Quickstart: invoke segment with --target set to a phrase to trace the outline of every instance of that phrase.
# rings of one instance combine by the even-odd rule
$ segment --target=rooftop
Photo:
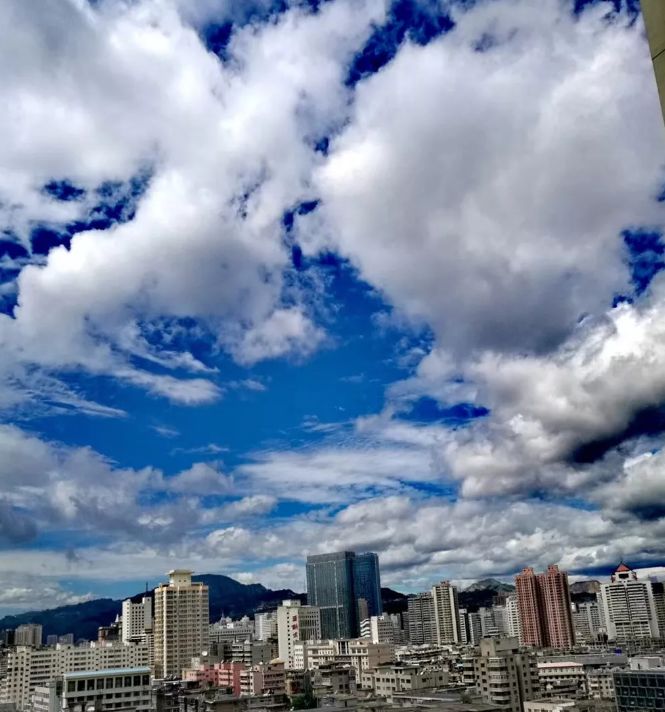
[[[145,674],[150,674],[150,668],[146,666],[142,667],[124,668],[119,668],[99,670],[64,673],[63,677],[66,679],[75,678],[83,678],[122,675]]]

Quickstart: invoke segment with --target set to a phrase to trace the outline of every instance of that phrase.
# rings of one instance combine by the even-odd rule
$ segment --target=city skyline
[[[119,599],[160,583],[165,571],[182,568],[303,592],[306,556],[337,551],[377,552],[383,584],[404,592],[426,591],[442,580],[509,579],[523,568],[558,564],[574,580],[608,576],[622,559],[637,569],[665,565],[665,424],[665,243],[665,135],[648,44],[636,2],[599,0],[246,0],[61,0],[40,13],[22,0],[0,3],[0,82],[9,110],[0,119],[0,572],[0,613],[34,610],[105,596]]]

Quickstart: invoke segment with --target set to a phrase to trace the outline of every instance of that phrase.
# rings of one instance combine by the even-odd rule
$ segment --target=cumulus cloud
[[[400,312],[433,328],[443,346],[458,356],[484,348],[502,352],[548,351],[563,341],[583,314],[603,312],[615,294],[629,289],[620,232],[637,221],[662,226],[665,212],[656,200],[662,180],[663,148],[661,117],[642,25],[621,14],[608,23],[605,6],[573,16],[568,3],[550,0],[535,4],[525,0],[476,3],[468,12],[458,11],[456,29],[424,47],[407,43],[388,66],[359,85],[350,121],[331,145],[330,157],[316,172],[316,184],[322,199],[321,210],[300,220],[300,236],[310,251],[333,247],[352,259],[363,277],[382,292]],[[477,51],[483,37],[486,51]]]
[[[106,181],[127,181],[148,166],[148,183],[132,219],[105,230],[91,229],[76,233],[69,248],[52,249],[44,263],[28,265],[20,272],[15,318],[0,316],[0,341],[5,359],[34,364],[50,370],[77,368],[111,375],[185,405],[218,399],[221,390],[208,379],[150,373],[134,363],[136,357],[198,372],[201,364],[183,354],[156,351],[145,338],[151,323],[166,316],[196,318],[207,324],[220,344],[244,364],[293,352],[308,354],[320,343],[322,332],[311,323],[304,304],[285,305],[283,273],[289,264],[289,253],[281,241],[282,212],[308,195],[308,175],[317,157],[310,143],[346,106],[342,68],[384,10],[380,1],[333,3],[315,14],[297,8],[284,14],[278,22],[236,31],[229,49],[234,61],[222,65],[181,17],[173,3],[149,0],[131,5],[110,3],[94,6],[71,2],[52,4],[42,13],[30,13],[23,2],[4,3],[0,25],[13,28],[2,41],[3,91],[11,110],[3,114],[0,189],[3,227],[27,243],[30,228],[36,221],[59,225],[84,217],[87,201],[58,201],[41,190],[50,179],[67,179],[88,193]]]

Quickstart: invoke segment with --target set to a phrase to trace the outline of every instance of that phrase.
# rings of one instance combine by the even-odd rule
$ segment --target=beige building
[[[473,679],[477,694],[487,703],[499,705],[512,712],[521,712],[526,701],[536,699],[541,695],[535,654],[520,652],[517,639],[513,638],[498,639],[494,638],[480,640],[480,654],[464,658],[464,681]]]
[[[659,94],[664,117],[665,117],[665,3],[661,0],[641,0],[642,13],[645,21]]]
[[[146,636],[152,632],[152,599],[148,596],[144,596],[139,603],[133,603],[130,598],[122,602],[122,641],[126,643],[146,640]]]
[[[556,661],[552,662],[539,662],[537,666],[540,685],[543,695],[554,696],[577,697],[581,698],[586,696],[587,675],[583,663],[575,661]]]
[[[39,624],[23,624],[16,628],[15,633],[14,644],[17,646],[27,646],[40,647],[43,642],[43,627]]]
[[[639,580],[635,571],[622,563],[613,573],[609,582],[601,585],[601,603],[609,640],[622,642],[658,638],[660,634],[651,581]]]
[[[590,699],[610,700],[615,700],[615,692],[613,672],[612,667],[603,669],[591,670],[587,672],[587,685],[588,695]]]
[[[249,696],[266,695],[281,695],[286,694],[286,680],[285,667],[283,661],[277,659],[267,664],[258,664],[240,672],[240,689],[241,695]]]
[[[377,696],[385,698],[391,703],[394,694],[396,693],[439,688],[447,685],[449,681],[449,674],[447,670],[439,670],[425,669],[417,665],[397,665],[381,666],[373,670],[369,670],[363,673],[361,682],[364,689],[373,690]]]
[[[14,703],[18,710],[27,710],[36,688],[45,686],[53,679],[75,671],[142,667],[148,665],[149,653],[147,644],[126,645],[118,643],[92,643],[85,646],[58,646],[49,648],[17,647],[8,651],[5,660],[5,673],[0,681],[0,703]]]
[[[431,591],[433,600],[436,641],[438,645],[461,642],[458,597],[458,589],[447,581],[443,581],[433,586]]]
[[[395,662],[394,645],[387,643],[373,643],[368,639],[351,639],[304,642],[294,645],[294,662],[298,669],[314,670],[328,664],[345,664],[354,668],[356,673],[356,680],[361,681],[363,672]]]
[[[202,583],[192,582],[192,572],[187,570],[171,570],[169,574],[169,583],[160,586],[154,590],[154,642],[155,676],[160,678],[172,675],[180,676],[183,669],[189,667],[192,658],[198,656],[209,648],[209,610],[208,587]]]
[[[543,699],[527,701],[524,704],[524,712],[574,712],[576,705],[575,701],[569,700]]]
[[[279,658],[283,660],[288,669],[296,669],[294,654],[294,646],[302,641],[317,640],[321,639],[321,616],[319,607],[302,605],[298,600],[286,600],[277,610],[277,630]]]

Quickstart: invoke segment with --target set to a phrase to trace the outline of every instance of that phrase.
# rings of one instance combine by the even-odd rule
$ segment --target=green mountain
[[[491,590],[497,593],[511,593],[515,591],[515,586],[511,584],[505,583],[493,578],[489,578],[478,581],[465,589],[465,592],[471,592]]]
[[[24,623],[35,623],[43,625],[44,635],[74,633],[76,638],[96,639],[98,626],[109,625],[121,611],[122,600],[104,599],[96,599],[84,603],[6,616],[0,619],[0,629],[12,629]],[[305,600],[305,595],[288,590],[270,590],[259,584],[242,584],[226,575],[209,575],[194,576],[194,580],[207,584],[209,588],[210,618],[213,622],[224,616],[239,618],[245,615],[251,616],[257,611],[274,609],[285,599],[294,599]],[[140,593],[131,598],[138,600],[146,594]]]

